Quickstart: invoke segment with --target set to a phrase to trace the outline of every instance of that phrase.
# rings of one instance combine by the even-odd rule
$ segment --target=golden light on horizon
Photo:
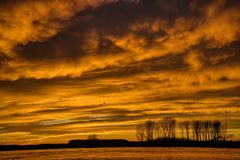
[[[98,134],[100,138],[116,138],[135,139],[135,125],[142,121],[151,119],[155,120],[172,115],[179,121],[200,119],[221,120],[229,124],[229,132],[234,134],[234,139],[240,140],[240,32],[240,1],[235,0],[231,1],[224,0],[202,1],[195,0],[182,2],[171,0],[167,2],[159,0],[150,1],[146,0],[79,0],[19,1],[0,1],[0,140],[0,144],[20,144],[55,143],[66,142],[71,139],[78,138],[84,138],[88,135],[94,133]]]

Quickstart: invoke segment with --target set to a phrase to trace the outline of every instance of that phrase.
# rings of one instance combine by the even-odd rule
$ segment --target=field
[[[163,148],[157,147],[159,148],[92,148],[86,149],[88,148],[82,149],[61,149],[41,150],[19,151],[6,151],[0,152],[0,159],[3,160],[49,160],[47,159],[54,160],[133,160],[137,159],[144,160],[240,160],[240,149],[216,148]]]

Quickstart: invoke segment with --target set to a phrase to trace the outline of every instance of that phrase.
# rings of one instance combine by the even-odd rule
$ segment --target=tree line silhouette
[[[185,121],[177,123],[176,119],[173,117],[166,117],[161,120],[157,121],[154,121],[150,120],[137,124],[136,129],[136,136],[139,141],[159,141],[174,140],[179,139],[177,140],[192,141],[225,141],[233,135],[227,135],[227,123],[224,123],[218,120],[209,121],[211,120],[200,121],[202,120]],[[178,134],[178,138],[176,137],[177,133],[177,130],[181,132]]]

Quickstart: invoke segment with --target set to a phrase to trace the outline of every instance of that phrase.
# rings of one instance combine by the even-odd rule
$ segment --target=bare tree
[[[197,120],[192,122],[193,137],[196,141],[200,141],[200,137],[201,125],[201,121]]]
[[[180,121],[179,126],[181,132],[181,136],[184,141],[184,124],[185,123],[181,122]]]
[[[226,141],[227,139],[232,137],[232,135],[228,135],[227,132],[227,124],[217,120],[213,121],[205,120],[207,121],[194,120],[196,121],[184,121],[180,123],[178,125],[181,132],[182,139],[187,139],[189,142],[190,138],[190,133],[192,130],[192,135],[194,140],[199,141],[208,141],[212,140],[219,141]],[[139,141],[144,141],[144,140],[148,141],[159,140],[164,139],[162,140],[167,140],[175,139],[176,137],[176,125],[177,123],[174,117],[166,117],[161,120],[156,122],[154,121],[149,120],[139,124],[136,127],[136,136]],[[88,139],[92,139],[94,138],[90,138]]]
[[[184,121],[183,123],[186,133],[187,139],[189,142],[190,138],[189,132],[190,128],[190,122],[188,121]]]
[[[203,127],[204,133],[203,132],[204,136],[204,140],[207,141],[211,140],[210,134],[212,123],[213,122],[206,120],[208,121],[204,121],[203,123]]]
[[[148,122],[147,120],[144,124],[146,133],[147,141],[153,141],[154,139],[153,134],[154,136],[154,132],[155,122],[150,120]]]
[[[176,138],[176,120],[172,117],[170,121],[170,128],[171,134],[171,138],[174,139]]]
[[[160,126],[160,128],[163,135],[163,138],[166,139],[168,134],[168,126],[167,121],[163,120],[161,120],[160,122],[159,120]]]
[[[156,140],[160,140],[161,138],[162,130],[161,123],[162,125],[161,121],[159,121],[155,123],[155,125],[154,129],[155,127],[154,132],[155,138]]]
[[[145,128],[144,124],[141,123],[137,125],[136,128],[136,136],[138,140],[143,142],[145,138],[146,134],[145,133]]]
[[[209,121],[209,126],[210,124],[209,129],[209,133],[208,131],[209,136],[209,140],[213,140],[213,121]]]
[[[169,139],[174,139],[176,135],[176,120],[172,117],[166,117],[162,120],[162,124],[163,130],[164,131],[166,135],[165,136]]]
[[[98,135],[94,134],[90,134],[87,139],[90,140],[97,140]]]
[[[220,136],[222,141],[226,141],[227,137],[228,137],[227,132],[227,123],[225,123],[221,125],[221,136]]]
[[[204,121],[200,121],[199,134],[199,140],[202,141],[206,138],[204,137],[205,135],[204,125]]]
[[[213,123],[213,137],[215,141],[219,141],[220,139],[221,126],[221,122],[217,120],[216,119]]]

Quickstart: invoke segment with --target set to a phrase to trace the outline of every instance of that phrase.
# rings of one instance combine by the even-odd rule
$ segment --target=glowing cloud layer
[[[185,0],[181,1],[175,0],[162,1],[158,0],[77,0],[19,1],[12,0],[0,2],[0,115],[1,119],[0,132],[0,143],[29,143],[56,142],[57,137],[62,137],[63,142],[73,138],[83,137],[90,133],[99,133],[100,137],[125,138],[134,139],[134,126],[137,122],[148,119],[156,119],[169,115],[173,115],[180,121],[184,119],[208,119],[220,119],[229,122],[231,132],[236,132],[235,138],[239,139],[240,85],[240,2],[236,0],[229,1],[225,0]],[[125,132],[127,127],[132,133]]]

